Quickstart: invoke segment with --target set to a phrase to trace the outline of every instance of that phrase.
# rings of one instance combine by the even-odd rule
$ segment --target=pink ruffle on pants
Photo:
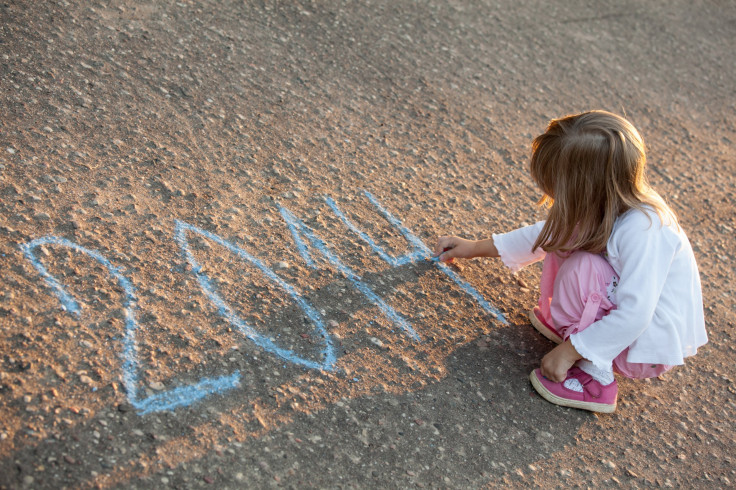
[[[549,325],[553,326],[564,340],[573,334],[583,330],[616,308],[614,291],[619,279],[612,267],[601,255],[579,251],[565,256],[552,253],[547,254],[543,264],[540,286],[539,313],[541,318]],[[655,377],[669,370],[673,366],[658,364],[633,363],[627,362],[628,347],[613,360],[614,371],[630,378],[644,378]]]

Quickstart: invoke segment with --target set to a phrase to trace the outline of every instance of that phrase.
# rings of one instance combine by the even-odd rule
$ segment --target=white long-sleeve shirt
[[[682,229],[673,223],[664,224],[654,211],[629,210],[617,219],[607,244],[607,259],[620,278],[616,291],[616,309],[584,330],[570,336],[571,343],[584,358],[605,369],[611,368],[613,359],[629,346],[627,362],[675,365],[684,364],[684,358],[695,354],[698,348],[707,342],[700,278],[691,245]],[[527,265],[543,259],[546,254],[541,248],[532,253],[531,249],[544,225],[544,221],[503,234],[493,234],[494,242],[504,264],[514,272]]]

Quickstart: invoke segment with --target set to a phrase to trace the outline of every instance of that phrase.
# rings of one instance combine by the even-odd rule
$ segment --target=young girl
[[[543,258],[539,305],[528,315],[535,328],[558,345],[542,358],[541,367],[530,374],[532,385],[543,398],[555,404],[600,412],[614,412],[618,389],[613,372],[632,378],[655,377],[684,362],[685,357],[693,355],[706,341],[700,280],[691,246],[674,213],[645,180],[645,148],[638,131],[626,120],[609,112],[593,111],[554,120],[532,144],[531,175],[544,194],[539,203],[549,205],[548,220],[484,240],[473,241],[455,237],[440,237],[433,253],[446,263],[455,258],[498,257],[514,272]]]

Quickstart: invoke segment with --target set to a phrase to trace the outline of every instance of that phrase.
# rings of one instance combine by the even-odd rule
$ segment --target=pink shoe
[[[531,323],[542,335],[556,344],[562,343],[562,338],[556,330],[545,322],[541,316],[539,307],[535,307],[534,309],[529,311],[528,316]]]
[[[565,382],[555,383],[542,376],[539,369],[535,369],[530,375],[530,380],[533,386],[542,397],[551,403],[563,406],[582,409],[596,412],[609,413],[615,412],[618,388],[615,380],[609,385],[602,385],[588,374],[576,367],[572,367],[568,372]],[[583,391],[579,392],[566,388],[563,384],[571,379],[577,379],[583,387]]]

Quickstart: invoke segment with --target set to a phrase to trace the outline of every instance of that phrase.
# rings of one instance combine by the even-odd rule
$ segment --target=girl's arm
[[[436,244],[433,255],[441,260],[448,262],[455,258],[494,257],[500,257],[505,265],[510,268],[512,272],[516,272],[525,266],[543,259],[546,253],[540,248],[532,253],[531,249],[544,225],[543,220],[533,225],[525,226],[507,233],[493,234],[491,238],[483,240],[468,240],[457,237],[441,237]]]
[[[446,236],[438,239],[437,243],[434,250],[434,256],[445,262],[449,262],[456,258],[495,257],[499,256],[498,250],[496,249],[493,238],[481,240],[469,240],[458,237],[450,237]]]
[[[542,358],[540,369],[543,376],[555,382],[561,382],[565,381],[569,369],[582,357],[568,339],[564,342],[560,344]]]

